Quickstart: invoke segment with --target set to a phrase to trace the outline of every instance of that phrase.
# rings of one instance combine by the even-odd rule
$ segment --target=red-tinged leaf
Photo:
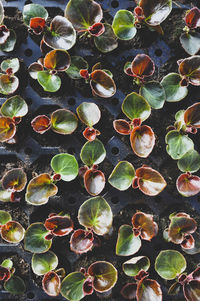
[[[155,67],[154,63],[148,55],[142,54],[138,54],[133,61],[131,65],[131,70],[134,75],[140,78],[148,77],[152,75],[154,73]]]
[[[86,252],[90,251],[93,247],[93,239],[94,241],[93,233],[81,229],[77,229],[72,235],[70,241],[70,249],[74,252],[78,254],[86,253]]]
[[[29,26],[30,26],[30,27],[34,32],[34,33],[39,35],[40,34],[41,34],[45,27],[46,23],[45,19],[38,17],[34,17],[36,18],[31,18]]]
[[[10,31],[8,29],[5,25],[1,25],[0,28],[0,45],[4,44],[7,40],[10,35]]]
[[[200,191],[200,178],[197,176],[192,175],[187,173],[184,173],[179,176],[176,182],[176,186],[179,193],[186,197],[189,197],[198,194]]]
[[[131,131],[131,128],[129,122],[126,122],[128,121],[121,119],[117,119],[119,120],[115,120],[113,123],[113,126],[116,131],[117,132],[124,135],[130,135]]]
[[[9,271],[10,270],[2,266],[0,266],[0,280],[3,281],[7,281],[11,276],[11,272]]]
[[[156,223],[153,220],[153,216],[142,212],[138,212],[134,214],[132,218],[132,222],[133,228],[140,230],[140,235],[142,239],[146,240],[150,240],[155,236],[156,236],[158,231],[158,227]]]
[[[92,295],[94,290],[93,287],[92,283],[92,279],[91,278],[87,278],[89,279],[86,279],[83,285],[83,289],[84,295]]]
[[[185,122],[187,126],[191,126],[196,128],[200,128],[200,102],[198,102],[187,108],[184,114],[184,122]]]
[[[196,8],[198,7],[193,7],[192,9],[188,11],[185,17],[185,21],[187,26],[191,29],[194,29],[200,26],[200,9]]]
[[[122,288],[121,292],[120,292],[123,297],[124,298],[128,300],[132,300],[136,298],[137,284],[135,283],[128,283]]]
[[[199,86],[200,84],[200,56],[196,55],[189,57],[182,60],[179,65],[179,72],[182,76],[187,78],[192,85]]]
[[[105,29],[104,25],[101,23],[96,23],[92,25],[88,30],[89,33],[93,36],[98,37],[104,33]]]
[[[193,280],[188,283],[186,283],[183,287],[183,289],[184,295],[187,301],[199,301],[200,299],[200,281],[196,280]]]
[[[195,245],[195,241],[192,235],[190,234],[186,236],[185,237],[182,243],[181,242],[181,247],[184,249],[193,249]]]
[[[149,300],[156,301],[162,301],[162,293],[161,288],[157,281],[150,279],[143,278],[138,284],[137,289],[137,301],[151,301]]]
[[[84,175],[84,185],[87,191],[90,195],[95,196],[101,193],[105,186],[105,177],[103,173],[99,170],[93,170],[89,169]]]
[[[53,271],[49,271],[51,272],[46,273],[43,278],[42,283],[43,291],[44,289],[45,293],[49,295],[50,296],[58,296],[60,292],[61,284],[60,278],[57,274],[57,273]]]
[[[151,127],[144,125],[140,126],[135,127],[131,133],[130,137],[130,141],[132,149],[137,156],[145,158],[149,156],[149,155],[152,151],[155,144],[155,136],[153,131],[151,128]]]
[[[16,127],[14,122],[13,121],[10,117],[6,117],[0,116],[0,142],[5,142],[10,139],[13,138],[16,132]]]
[[[96,70],[92,72],[90,77],[91,79],[90,84],[93,94],[100,97],[107,98],[112,97],[116,92],[116,86],[114,81],[107,73],[102,70]]]
[[[96,139],[96,134],[97,136],[96,130],[94,128],[90,128],[88,127],[83,131],[83,135],[88,141],[92,141]]]
[[[145,194],[150,196],[154,196],[159,194],[165,188],[167,184],[163,177],[162,176],[159,172],[149,167],[145,167],[142,167],[136,170],[136,177],[138,177],[138,181],[139,189]]]
[[[45,224],[46,229],[52,231],[52,233],[56,236],[64,236],[69,234],[73,229],[73,223],[69,216],[63,216],[55,215],[57,216],[48,217],[50,218],[46,219]]]
[[[51,122],[49,118],[45,115],[40,115],[36,117],[32,120],[31,125],[34,131],[38,133],[43,134],[50,129],[51,125]]]

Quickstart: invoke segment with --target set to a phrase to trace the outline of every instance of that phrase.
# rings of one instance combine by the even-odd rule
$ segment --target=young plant
[[[136,56],[132,62],[127,62],[124,67],[124,72],[128,75],[132,77],[133,77],[134,84],[135,83],[140,86],[140,92],[139,90],[140,95],[144,97],[148,102],[152,108],[156,109],[160,109],[163,107],[165,100],[165,91],[162,85],[157,81],[152,81],[146,82],[146,78],[152,76],[155,70],[155,65],[154,63],[148,55],[142,54],[141,54],[136,55]]]
[[[116,87],[112,74],[109,70],[101,69],[101,65],[102,64],[98,63],[92,67],[92,71],[89,75],[89,73],[87,69],[81,69],[80,72],[81,77],[84,79],[86,83],[90,83],[90,85],[92,92],[93,96],[97,97],[108,98],[112,97],[116,92]]]
[[[4,16],[4,10],[2,2],[0,2],[0,50],[6,52],[10,52],[14,49],[16,41],[16,36],[15,31],[11,29],[11,30],[7,28],[7,26],[3,24]]]
[[[50,197],[56,195],[58,190],[56,183],[57,181],[62,180],[68,182],[74,180],[78,174],[78,162],[74,156],[67,153],[63,153],[56,155],[52,158],[51,162],[51,166],[54,172],[52,176],[47,173],[40,174],[32,179],[28,184],[26,192],[25,199],[27,203],[32,205],[39,206],[47,203]]]
[[[180,41],[182,46],[186,52],[190,55],[194,55],[198,53],[200,49],[200,33],[194,30],[200,27],[200,9],[196,7],[193,7],[193,8],[187,11],[185,17],[185,21],[186,25],[183,30],[184,32],[180,37]]]
[[[39,35],[43,33],[41,44],[45,44],[47,48],[54,49],[60,49],[67,50],[71,49],[74,45],[76,41],[76,32],[73,26],[69,20],[62,16],[55,16],[51,22],[48,28],[46,21],[48,17],[48,13],[46,9],[42,6],[38,4],[29,4],[24,6],[23,12],[23,16],[24,22],[34,34]]]
[[[160,34],[164,34],[160,25],[167,17],[170,13],[172,9],[172,0],[141,0],[136,2],[138,6],[135,8],[133,13],[127,10],[120,10],[115,14],[112,25],[113,30],[118,39],[123,40],[129,40],[134,38],[137,32],[137,29],[146,26],[152,31],[156,31]]]
[[[101,23],[103,16],[103,12],[101,6],[96,2],[92,0],[70,0],[67,5],[65,11],[65,16],[73,25],[75,29],[78,33],[83,33],[83,35],[87,35],[88,38],[94,37],[94,43],[98,50],[104,53],[109,52],[113,50],[118,47],[117,39],[113,31],[112,26],[106,23]]]
[[[141,247],[141,239],[148,240],[146,241],[151,241],[151,239],[157,235],[158,230],[158,226],[156,222],[154,222],[153,217],[152,215],[146,214],[142,212],[137,212],[133,215],[132,220],[132,226],[126,225],[122,225],[119,229],[117,242],[116,247],[116,254],[119,256],[129,256],[134,254],[138,252]]]
[[[162,301],[162,293],[161,288],[158,282],[154,280],[148,278],[149,274],[147,272],[150,266],[150,262],[148,257],[144,256],[138,256],[140,257],[135,257],[123,263],[122,267],[125,274],[134,278],[135,282],[131,283],[127,283],[122,289],[120,292],[124,299],[141,301],[147,300]]]
[[[140,188],[138,189],[147,195],[152,196],[158,195],[166,187],[167,183],[159,172],[145,165],[139,168],[135,171],[135,170],[132,164],[127,161],[120,161],[115,167],[109,177],[108,181],[112,186],[121,191],[127,190],[131,185],[133,189]]]
[[[1,263],[0,268],[0,281],[3,281],[4,283],[4,289],[9,293],[13,295],[19,295],[24,293],[26,289],[25,283],[24,282],[21,277],[17,276],[14,275],[15,271],[15,267],[14,269],[12,259],[8,258]]]
[[[151,112],[151,108],[147,101],[144,98],[144,97],[134,92],[130,93],[132,94],[127,95],[122,104],[122,111],[131,121],[127,121],[123,119],[114,120],[113,125],[114,129],[119,133],[123,135],[130,135],[130,142],[133,152],[138,156],[144,158],[148,157],[152,151],[155,144],[155,136],[153,131],[150,126],[140,124],[149,117]]]
[[[189,275],[182,273],[185,271],[187,263],[183,255],[177,251],[173,250],[164,250],[166,251],[161,251],[156,259],[155,265],[155,269],[159,275],[161,277],[166,280],[172,280],[176,279],[176,281],[170,288],[168,292],[169,295],[177,295],[181,287],[182,287],[185,299],[188,301],[198,301],[200,297],[200,269],[199,267]]]
[[[115,285],[117,281],[118,275],[117,271],[114,266],[110,263],[105,261],[97,261],[89,266],[87,271],[83,268],[81,268],[80,272],[73,272],[67,275],[63,280],[61,284],[61,293],[63,297],[70,301],[74,301],[74,300],[78,301],[88,295],[92,295],[94,291],[101,294],[110,291]]]
[[[1,116],[0,117],[0,142],[5,142],[11,144],[16,143],[15,134],[16,136],[17,124],[21,123],[21,118],[26,115],[28,111],[28,107],[25,101],[21,96],[17,95],[6,100],[1,107],[0,112]]]
[[[78,125],[78,120],[75,114],[70,111],[66,109],[58,109],[52,113],[50,119],[49,117],[45,115],[41,115],[37,116],[32,120],[31,125],[34,131],[38,133],[43,134],[47,131],[51,129],[53,132],[64,135],[68,135],[73,133],[76,129]]]
[[[2,61],[0,67],[1,70],[0,75],[0,93],[6,95],[13,94],[17,89],[19,85],[19,80],[15,75],[15,73],[19,70],[20,66],[18,58],[13,58],[15,59],[7,59]]]
[[[0,184],[0,201],[3,202],[19,202],[21,199],[20,192],[25,188],[27,181],[27,177],[24,171],[20,168],[15,168],[11,170],[10,170],[7,172],[5,174],[2,178]]]
[[[171,102],[177,102],[183,99],[187,96],[188,92],[187,86],[190,84],[197,86],[199,86],[200,84],[200,56],[191,56],[191,57],[180,60],[177,62],[179,67],[179,74],[177,73],[170,73],[163,78],[161,82],[161,83],[165,90],[166,97],[166,101]]]
[[[37,79],[39,84],[43,87],[44,91],[53,92],[55,92],[59,90],[61,86],[61,80],[57,73],[66,71],[69,67],[71,61],[69,53],[65,50],[60,49],[56,49],[51,51],[47,53],[44,59],[40,58],[37,62],[31,64],[28,69],[30,75],[33,79]]]
[[[17,244],[23,240],[24,236],[25,230],[21,225],[21,224],[15,221],[13,221],[11,216],[8,212],[1,210],[0,211],[0,230],[1,238],[7,242],[10,243]]]
[[[106,180],[105,179],[104,173],[98,169],[98,164],[100,164],[105,159],[106,155],[106,151],[103,144],[100,140],[96,139],[92,141],[87,141],[84,145],[81,150],[80,157],[82,161],[85,165],[79,169],[79,176],[84,179],[83,180],[84,186],[87,191],[90,195],[95,196],[101,193],[101,192],[104,188]]]

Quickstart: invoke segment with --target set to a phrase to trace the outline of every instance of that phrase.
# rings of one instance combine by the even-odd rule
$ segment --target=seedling
[[[10,243],[16,244],[23,240],[24,236],[25,230],[21,225],[21,224],[15,221],[12,221],[12,217],[11,216],[8,212],[1,210],[0,211],[0,224],[1,238],[7,242]]]
[[[20,66],[18,58],[13,58],[15,59],[7,59],[2,61],[0,68],[1,68],[0,79],[0,93],[6,95],[13,94],[17,89],[19,85],[19,80],[14,74],[19,70]]]
[[[64,135],[68,135],[73,133],[76,129],[78,125],[78,120],[75,114],[70,111],[66,109],[58,109],[52,113],[50,119],[49,117],[45,115],[41,115],[37,116],[32,120],[31,125],[34,131],[38,133],[43,134],[50,129],[56,133]]]
[[[92,0],[70,0],[67,5],[65,11],[65,16],[73,25],[75,29],[78,33],[83,33],[83,35],[87,35],[88,38],[94,37],[94,43],[98,50],[104,53],[109,52],[113,50],[118,47],[117,39],[113,31],[112,26],[106,23],[101,23],[103,16],[103,12],[101,6],[96,2]]]
[[[156,109],[160,109],[163,107],[165,100],[166,96],[165,95],[165,91],[161,84],[157,81],[152,81],[146,82],[146,78],[147,78],[153,75],[155,70],[155,65],[154,63],[148,55],[142,54],[138,54],[134,59],[132,62],[127,62],[124,67],[124,71],[125,73],[133,78],[133,82],[140,86],[140,90],[139,92],[148,102],[152,108]]]
[[[121,40],[130,40],[134,38],[139,28],[146,26],[152,31],[156,31],[160,34],[164,34],[160,25],[167,17],[170,13],[172,9],[172,0],[161,0],[163,1],[157,0],[141,0],[135,2],[139,5],[134,9],[134,13],[127,10],[120,10],[115,14],[112,25],[113,30],[116,36]]]
[[[157,235],[158,230],[158,226],[156,222],[154,222],[153,217],[152,215],[146,214],[142,212],[138,212],[133,215],[132,220],[132,226],[126,225],[122,225],[119,229],[117,242],[116,247],[116,254],[119,256],[129,256],[134,254],[140,250],[141,246],[141,239],[148,240],[146,241],[151,241],[151,239]]]
[[[79,301],[87,295],[91,295],[95,291],[101,293],[107,292],[112,289],[115,285],[117,281],[118,275],[117,271],[114,266],[110,263],[105,261],[97,261],[89,266],[87,271],[83,268],[81,268],[80,272],[73,272],[67,275],[63,280],[61,284],[61,293],[63,297],[70,301],[75,301],[73,300]]]
[[[16,95],[6,100],[1,107],[0,112],[1,116],[0,117],[0,142],[5,142],[11,144],[16,143],[16,136],[17,124],[21,123],[21,118],[26,115],[28,111],[28,107],[24,99],[22,98],[18,95]]]
[[[135,300],[139,301],[146,300],[151,300],[162,301],[162,293],[161,288],[158,282],[154,280],[148,278],[149,274],[147,272],[150,266],[150,262],[147,256],[140,256],[139,257],[135,257],[125,262],[124,262],[122,267],[125,274],[134,278],[135,282],[133,283],[128,283],[123,287],[121,291],[121,295],[126,299],[131,300]]]
[[[16,36],[15,31],[11,29],[11,30],[7,28],[7,26],[3,24],[4,16],[4,10],[2,2],[0,2],[0,50],[6,52],[10,52],[14,49],[16,41]]]
[[[187,11],[185,17],[185,21],[186,25],[183,30],[185,32],[181,35],[180,40],[181,44],[185,51],[190,55],[194,55],[198,53],[200,49],[200,33],[194,30],[200,27],[200,9],[196,7],[193,7],[193,8]]]
[[[155,144],[155,136],[153,131],[150,126],[140,124],[149,117],[151,113],[151,108],[147,101],[140,95],[134,92],[128,95],[127,95],[122,104],[122,111],[131,121],[127,121],[123,119],[114,120],[113,125],[114,129],[119,133],[123,135],[130,135],[130,143],[133,151],[137,156],[145,158],[149,156],[152,151]]]
[[[27,177],[24,171],[20,168],[17,168],[7,171],[1,180],[0,185],[0,201],[3,202],[19,202],[21,199],[20,192],[25,188],[27,181]]]
[[[108,180],[111,185],[117,189],[121,191],[127,190],[131,185],[133,189],[140,188],[138,189],[147,195],[152,196],[158,195],[166,187],[167,183],[159,172],[145,165],[139,168],[135,171],[135,170],[132,164],[127,161],[120,161],[115,167],[110,175]]]
[[[15,276],[14,274],[15,272],[15,268],[13,267],[13,263],[11,259],[9,258],[7,258],[1,263],[0,268],[0,281],[4,281],[4,289],[9,293],[13,295],[19,295],[24,293],[26,289],[25,283],[24,282],[19,276]]]
[[[199,292],[200,282],[199,278],[200,276],[200,269],[199,267],[189,275],[182,273],[185,271],[187,263],[183,255],[177,251],[173,250],[167,250],[161,251],[156,260],[155,265],[155,269],[160,276],[161,277],[166,280],[172,280],[176,279],[176,281],[170,288],[168,292],[169,295],[176,295],[179,293],[181,286],[183,289],[184,296],[187,301],[199,300],[200,295],[200,290]]]

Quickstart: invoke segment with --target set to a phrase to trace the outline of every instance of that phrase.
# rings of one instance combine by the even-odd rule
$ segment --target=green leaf
[[[25,116],[28,112],[28,106],[25,101],[21,96],[17,95],[6,100],[3,104],[1,108],[1,114],[5,116],[13,118],[14,117],[21,117]]]
[[[192,32],[192,31],[189,33],[183,33],[180,38],[180,41],[182,46],[186,52],[190,55],[194,55],[198,53],[200,49],[200,33],[198,32]]]
[[[55,111],[54,111],[51,116],[51,128],[54,132],[65,135],[72,134],[76,129],[78,125],[78,120],[75,114],[68,110],[64,109],[59,109]]]
[[[170,73],[164,77],[161,82],[161,84],[163,87],[165,91],[166,97],[166,101],[169,102],[177,102],[183,99],[187,96],[188,92],[188,91],[187,87],[181,86],[180,83],[182,79],[182,78],[179,74],[175,73]]]
[[[11,215],[7,212],[3,210],[0,210],[0,225],[3,225],[12,220],[12,219]]]
[[[24,22],[28,27],[29,25],[31,17],[32,18],[38,17],[42,18],[46,20],[48,17],[48,13],[46,9],[42,6],[38,4],[27,4],[29,5],[25,5],[23,9],[23,18]]]
[[[152,81],[145,83],[140,89],[140,93],[148,102],[153,109],[161,109],[163,106],[165,102],[166,98],[165,91],[162,85],[158,82],[154,81]]]
[[[113,216],[112,211],[109,205],[103,197],[99,196],[88,199],[80,206],[78,213],[78,217],[79,223],[85,227],[86,228],[90,228],[98,235],[104,235],[109,232],[109,231],[112,226]]]
[[[135,170],[132,164],[127,161],[121,161],[116,165],[108,179],[109,182],[112,186],[121,191],[127,190],[131,185],[134,177],[135,175]]]
[[[119,10],[115,15],[113,20],[112,27],[115,34],[119,39],[124,40],[128,40],[133,39],[137,32],[137,30],[135,26],[135,18],[132,12],[131,12],[127,10]]]
[[[61,295],[65,298],[70,301],[77,301],[81,300],[84,296],[83,287],[84,282],[86,279],[86,278],[83,273],[78,272],[75,272],[68,274],[63,280],[61,284]]]
[[[71,63],[69,68],[65,71],[70,78],[75,79],[79,79],[81,78],[80,74],[80,70],[83,69],[88,69],[88,64],[86,60],[85,60],[80,56],[71,56]]]
[[[33,254],[32,259],[32,268],[33,272],[37,275],[43,275],[50,271],[55,270],[58,264],[58,259],[55,253],[51,251],[47,251],[47,252],[39,254]]]
[[[134,92],[128,95],[127,95],[122,104],[122,110],[125,115],[131,120],[136,119],[134,118],[139,118],[143,121],[147,119],[150,116],[151,112],[151,108],[147,101],[143,97],[138,94]]]
[[[23,294],[26,290],[26,287],[24,282],[20,277],[13,275],[15,276],[12,276],[9,280],[5,281],[4,285],[4,289],[10,293],[11,294],[15,295],[19,295]]]
[[[53,92],[55,92],[59,90],[61,85],[61,80],[59,76],[53,74],[52,76],[49,72],[50,71],[39,71],[37,74],[37,78],[40,85],[43,87],[44,91]]]
[[[123,263],[122,267],[125,274],[128,276],[134,277],[135,276],[142,270],[147,271],[149,269],[150,265],[150,261],[148,257],[144,256],[140,256],[132,258],[131,259]]]
[[[173,158],[171,159],[177,160],[183,157],[188,151],[193,149],[194,148],[194,144],[192,140],[186,135],[182,134],[179,131],[173,130],[169,132],[168,132],[165,138],[166,143],[167,145],[166,149],[168,154]]]
[[[78,174],[78,163],[75,157],[74,156],[67,153],[63,153],[56,155],[52,158],[51,162],[51,166],[55,173],[59,174],[61,175],[61,179],[68,182],[73,180],[74,179],[75,179]]]
[[[16,43],[16,35],[15,31],[11,29],[10,31],[10,35],[9,36],[4,44],[0,45],[0,50],[5,52],[9,52],[13,51]]]
[[[99,164],[105,159],[106,155],[106,151],[103,144],[100,140],[96,139],[93,141],[89,141],[85,143],[81,150],[80,156],[83,163],[85,164],[89,167],[93,166],[95,164]]]
[[[99,51],[103,53],[107,53],[112,51],[118,47],[118,43],[117,38],[114,33],[111,25],[106,23],[103,24],[105,29],[104,33],[97,37],[94,37],[94,41],[95,45]]]
[[[76,110],[79,118],[81,121],[89,127],[91,128],[97,123],[98,123],[101,117],[101,112],[99,108],[95,103],[83,102],[77,107],[77,109]]]
[[[42,253],[46,252],[50,249],[52,242],[51,240],[46,240],[45,238],[48,233],[49,235],[49,232],[42,223],[32,223],[27,229],[25,233],[24,242],[24,246],[25,250],[34,253]]]
[[[189,172],[193,173],[199,170],[200,168],[200,154],[195,150],[190,150],[179,160],[177,164],[178,164],[178,168],[183,172]]]
[[[7,59],[2,61],[1,65],[1,69],[3,72],[7,72],[5,71],[9,68],[13,69],[12,70],[13,75],[15,73],[19,70],[20,66],[20,64],[18,58],[14,58],[12,59]]]
[[[116,247],[116,254],[120,256],[129,256],[134,254],[139,251],[139,250],[141,246],[141,242],[140,237],[136,237],[133,232],[132,227],[128,225],[122,225],[119,229],[118,237]]]
[[[157,257],[155,263],[155,269],[158,274],[164,279],[168,280],[172,280],[185,271],[186,267],[186,261],[184,257],[180,252],[173,250],[164,250],[166,251],[161,251]]]

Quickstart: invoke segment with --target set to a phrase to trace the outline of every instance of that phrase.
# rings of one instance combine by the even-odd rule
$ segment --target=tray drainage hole
[[[69,105],[74,106],[76,102],[74,98],[69,98],[68,103]]]
[[[119,148],[117,147],[113,147],[111,150],[112,154],[115,155],[119,154]]]
[[[76,199],[73,197],[69,197],[68,199],[68,203],[72,205],[74,205],[76,203]]]
[[[118,105],[119,104],[119,100],[117,98],[113,98],[112,101],[112,105]]]
[[[35,296],[34,293],[30,292],[27,293],[27,298],[30,299],[34,299]]]
[[[32,153],[32,149],[30,147],[26,147],[28,148],[25,148],[24,153],[28,155],[30,155]]]
[[[74,154],[75,153],[75,149],[72,147],[71,146],[68,150],[69,155],[70,154]]]
[[[119,2],[115,0],[114,0],[111,2],[111,6],[114,8],[117,8],[119,6]]]
[[[29,48],[24,51],[25,56],[29,57],[32,56],[32,50]]]
[[[159,57],[162,55],[162,50],[160,49],[156,49],[155,51],[155,55]]]
[[[113,197],[112,196],[111,201],[113,204],[117,204],[119,201],[118,197]]]

